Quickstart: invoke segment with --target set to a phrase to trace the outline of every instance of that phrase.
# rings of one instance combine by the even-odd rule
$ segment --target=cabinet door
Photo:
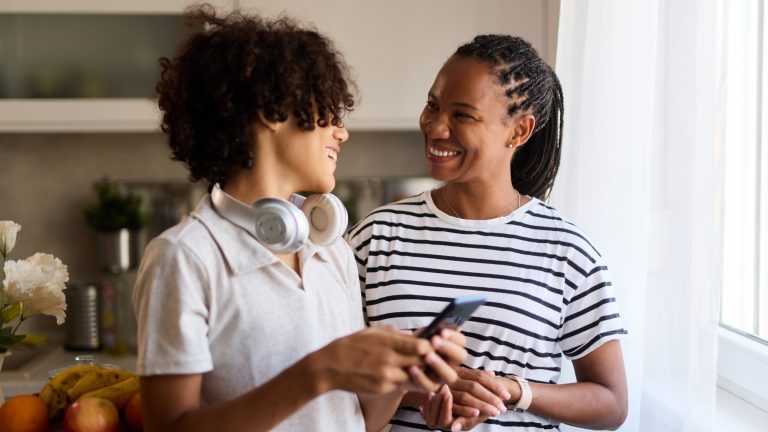
[[[181,14],[191,0],[0,0],[0,117],[0,132],[47,132],[70,131],[84,132],[157,131],[159,122],[159,112],[152,98],[159,71],[157,60],[159,56],[172,54],[182,33]],[[231,11],[235,0],[211,0],[212,5],[222,11]]]
[[[0,5],[0,13],[116,13],[161,14],[166,13],[177,14],[182,12],[192,1],[186,0],[57,0],[1,0]],[[223,10],[230,10],[233,6],[235,0],[207,0],[207,2]]]
[[[246,12],[258,12],[271,17],[284,13],[307,23],[312,23],[322,32],[331,37],[350,65],[359,88],[358,105],[347,123],[351,129],[385,130],[418,128],[418,119],[435,76],[445,60],[463,43],[482,33],[506,33],[519,35],[529,40],[546,60],[554,58],[553,46],[556,30],[552,17],[559,3],[555,0],[399,0],[377,1],[344,0],[328,1],[302,0],[281,1],[275,0],[239,0],[238,6]]]

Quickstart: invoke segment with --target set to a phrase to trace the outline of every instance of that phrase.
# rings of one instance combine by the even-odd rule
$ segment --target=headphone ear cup
[[[315,194],[308,197],[303,204],[302,209],[306,218],[309,222],[309,238],[316,244],[322,246],[327,246],[343,235],[347,228],[348,222],[348,217],[346,209],[340,199],[334,195],[329,193],[323,194]]]
[[[274,253],[291,253],[299,249],[307,239],[309,231],[309,225],[306,217],[296,206],[284,200],[273,198],[263,198],[252,204],[255,225],[254,234],[258,241]]]

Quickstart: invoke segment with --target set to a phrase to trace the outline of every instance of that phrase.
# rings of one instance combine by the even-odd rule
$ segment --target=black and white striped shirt
[[[516,374],[533,382],[556,383],[560,375],[562,356],[572,359],[583,357],[604,343],[627,333],[622,326],[606,266],[601,255],[581,230],[561,217],[556,210],[535,198],[507,216],[490,220],[464,220],[445,214],[436,207],[428,191],[419,195],[376,209],[348,232],[347,239],[356,254],[367,320],[372,325],[388,325],[408,329],[423,327],[454,297],[471,294],[484,294],[487,300],[461,328],[467,339],[467,367],[492,370],[498,375]],[[519,431],[558,430],[558,423],[531,413],[518,413],[510,410],[473,429],[480,431],[514,430]],[[393,430],[427,430],[418,410],[400,409],[392,421]]]

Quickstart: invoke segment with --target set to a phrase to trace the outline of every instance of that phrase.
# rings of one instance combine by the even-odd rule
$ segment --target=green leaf
[[[17,304],[9,305],[0,311],[0,323],[6,324],[14,320],[20,316],[22,310],[21,303],[15,303]]]
[[[0,349],[9,349],[15,346],[19,342],[24,339],[25,335],[17,335],[13,334],[13,326],[7,326],[0,329]]]
[[[124,228],[134,231],[140,229],[148,223],[148,215],[141,211],[142,198],[135,194],[122,192],[118,184],[112,181],[105,179],[95,184],[97,200],[86,207],[84,211],[86,222],[90,227],[98,231],[117,231]]]

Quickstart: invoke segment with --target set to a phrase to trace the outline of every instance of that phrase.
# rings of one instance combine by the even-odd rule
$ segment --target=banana
[[[67,391],[68,401],[74,401],[79,399],[82,395],[101,388],[107,387],[125,380],[136,375],[123,369],[115,368],[102,368],[101,370],[97,370],[87,374],[79,379],[75,385]]]
[[[139,391],[139,378],[134,376],[125,380],[107,387],[92,391],[81,396],[78,400],[93,397],[103,398],[111,401],[119,410],[123,409],[131,397]]]
[[[40,392],[40,396],[48,408],[48,412],[49,420],[56,421],[61,418],[66,408],[69,401],[67,395],[67,391],[73,387],[82,377],[101,368],[100,366],[83,364],[69,367],[59,372],[44,385]]]
[[[49,420],[54,422],[61,419],[69,403],[92,394],[96,397],[102,397],[111,401],[120,408],[124,406],[130,397],[138,391],[138,378],[132,373],[124,369],[83,364],[69,367],[60,371],[44,385],[39,394],[40,398],[47,404]],[[118,386],[127,381],[131,382]]]
[[[50,383],[46,383],[39,393],[39,397],[44,401],[48,409],[48,414],[49,420],[54,421],[58,420],[65,410],[67,406],[67,399],[65,394],[61,391],[53,387]]]
[[[49,380],[49,382],[53,387],[62,391],[66,392],[76,384],[79,379],[89,373],[103,369],[101,366],[86,364],[79,364],[77,365],[71,366],[57,373],[54,377]]]

